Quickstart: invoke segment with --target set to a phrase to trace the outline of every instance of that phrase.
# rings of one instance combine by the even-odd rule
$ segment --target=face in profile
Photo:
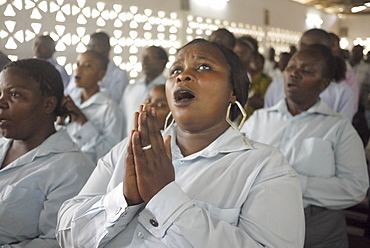
[[[54,42],[50,39],[45,37],[38,37],[35,41],[33,45],[33,50],[36,57],[37,58],[43,59],[47,59],[51,58],[55,50],[54,46]]]
[[[170,111],[167,101],[167,100],[165,92],[165,86],[163,85],[158,85],[153,87],[152,87],[150,91],[149,91],[145,101],[147,103],[149,103],[155,108],[157,117],[158,123],[162,130],[163,128],[164,130],[165,121],[167,116]]]
[[[10,67],[4,70],[0,73],[0,126],[3,137],[19,140],[27,140],[38,133],[34,130],[39,130],[41,125],[40,123],[47,121],[46,116],[51,114],[45,110],[45,101],[46,97],[42,95],[40,88],[40,84],[31,77],[29,76],[27,71],[23,69]]]
[[[78,55],[77,60],[77,67],[74,72],[75,78],[76,86],[80,88],[84,88],[95,87],[99,81],[103,78],[105,74],[105,70],[102,69],[102,66],[100,61],[92,53],[86,52]]]
[[[229,81],[229,76],[230,70],[226,60],[219,48],[209,43],[203,42],[191,44],[180,50],[175,61],[170,70],[170,75],[166,84],[166,94],[172,114],[176,122],[180,125],[186,125],[195,131],[210,127],[216,125],[222,125],[227,124],[225,119],[227,108],[230,102],[235,102],[236,98],[233,93],[233,89]]]
[[[323,78],[324,62],[318,53],[310,50],[301,50],[294,54],[289,61],[284,73],[285,85],[284,85],[286,97],[294,102],[301,103],[316,102],[321,92],[325,89],[327,85],[329,80]]]

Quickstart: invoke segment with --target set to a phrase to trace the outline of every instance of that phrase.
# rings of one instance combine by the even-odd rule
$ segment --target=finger
[[[134,161],[137,173],[139,173],[141,169],[145,168],[145,166],[147,163],[144,153],[142,149],[142,145],[140,136],[140,132],[136,131],[133,132],[132,141],[132,148],[134,157]]]
[[[134,130],[137,131],[138,131],[138,124],[139,126],[138,122],[139,124],[138,117],[139,119],[139,114],[140,113],[136,112],[134,114]]]
[[[140,139],[141,143],[143,146],[147,146],[151,144],[150,142],[147,125],[147,114],[145,111],[141,111],[143,112],[140,112],[138,120],[139,121],[138,130],[140,134]]]
[[[167,135],[164,140],[164,144],[166,153],[168,157],[170,160],[171,162],[172,160],[171,144],[171,136],[169,135]]]
[[[154,108],[150,106],[148,106],[147,111],[148,116],[147,120],[147,124],[150,142],[151,142],[153,151],[155,153],[162,152],[166,151],[164,149],[163,138],[161,134],[159,127],[158,129],[157,118],[156,113]]]

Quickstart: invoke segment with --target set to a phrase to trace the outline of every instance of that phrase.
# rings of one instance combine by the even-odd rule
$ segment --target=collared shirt
[[[164,136],[171,134],[171,150],[176,180],[167,185],[152,198],[148,204],[128,206],[125,200],[122,183],[127,146],[127,140],[120,143],[98,162],[98,166],[78,196],[66,202],[60,210],[57,237],[59,244],[63,247],[84,247],[88,248],[105,247],[236,247],[280,247],[303,247],[304,231],[304,220],[301,190],[297,176],[284,157],[276,148],[247,140],[241,133],[230,128],[207,147],[197,153],[184,157],[176,143],[176,123],[165,132]]]
[[[153,81],[148,84],[146,82],[146,77],[139,78],[136,82],[127,86],[123,94],[122,99],[119,106],[123,112],[126,124],[126,130],[124,130],[124,137],[129,135],[134,126],[134,120],[133,122],[135,112],[139,111],[139,106],[143,104],[148,93],[153,86],[161,84],[165,84],[167,79],[163,74],[158,75]]]
[[[301,182],[304,206],[313,205],[333,209],[343,209],[354,205],[363,200],[369,185],[364,151],[361,140],[356,131],[348,120],[342,116],[333,112],[325,102],[320,100],[308,110],[293,117],[288,110],[284,99],[271,108],[258,110],[247,120],[242,129],[250,138],[276,147],[282,151],[299,175]]]
[[[55,239],[55,230],[57,219],[57,212],[64,201],[77,195],[89,177],[95,166],[78,148],[72,141],[65,131],[59,131],[49,137],[40,145],[12,162],[0,171],[0,247],[11,247],[44,248],[59,247]],[[0,161],[3,162],[7,152],[12,142],[10,139],[0,138]]]
[[[361,62],[352,67],[352,69],[355,73],[357,77],[360,90],[360,91],[365,89],[361,88],[365,85],[367,86],[367,92],[360,92],[360,97],[364,97],[358,101],[361,101],[361,105],[362,104],[365,106],[368,100],[368,96],[370,92],[370,64],[369,64],[362,60]]]
[[[326,102],[330,107],[333,111],[339,113],[348,118],[351,122],[355,113],[355,100],[354,95],[352,89],[343,81],[337,83],[332,81],[327,88],[320,94],[320,98]],[[264,108],[267,108],[272,106],[279,102],[280,100],[285,98],[284,85],[284,76],[274,79],[267,90],[265,95]]]
[[[65,127],[72,139],[80,148],[83,152],[91,158],[95,164],[99,158],[103,156],[115,145],[123,139],[124,122],[123,115],[117,104],[104,93],[106,92],[99,92],[90,97],[87,101],[81,103],[82,92],[74,92],[71,96],[75,104],[84,114],[88,120],[85,124],[81,126],[78,123],[73,121],[69,123],[67,119]]]
[[[126,86],[128,85],[129,81],[128,75],[126,71],[121,69],[114,64],[111,60],[108,64],[107,70],[105,75],[99,84],[101,91],[106,91],[109,97],[114,100],[118,104],[119,104]],[[81,88],[76,87],[74,75],[72,74],[69,84],[65,90],[65,94],[72,94],[76,92],[80,92]]]
[[[47,60],[47,61],[54,65],[56,69],[60,72],[62,79],[64,87],[65,88],[66,88],[69,82],[69,80],[70,78],[65,69],[63,66],[59,65],[53,57],[52,57],[48,59]]]

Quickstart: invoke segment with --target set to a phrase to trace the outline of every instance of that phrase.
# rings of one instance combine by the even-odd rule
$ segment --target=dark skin
[[[55,114],[53,113],[57,103],[56,97],[52,96],[44,96],[41,92],[39,83],[29,76],[25,70],[17,68],[8,68],[0,73],[0,112],[2,133],[4,137],[14,139],[7,153],[1,166],[1,169],[6,167],[10,163],[34,148],[38,146],[51,135],[56,132],[54,125]]]

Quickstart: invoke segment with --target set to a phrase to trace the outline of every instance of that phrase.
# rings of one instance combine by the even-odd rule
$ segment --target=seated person
[[[76,86],[82,89],[82,91],[75,92],[70,95],[65,96],[64,102],[67,109],[73,113],[70,118],[66,119],[67,116],[61,117],[57,120],[57,125],[64,125],[67,131],[76,144],[80,147],[83,152],[87,155],[96,163],[99,158],[103,156],[115,145],[122,140],[122,136],[124,128],[124,122],[123,115],[117,104],[104,93],[99,90],[98,81],[105,76],[108,60],[98,52],[88,50],[77,57],[77,67],[74,72]]]
[[[275,148],[249,140],[229,123],[238,118],[239,110],[247,102],[249,81],[242,63],[236,54],[221,44],[199,39],[191,42],[181,48],[173,65],[166,86],[166,95],[175,123],[167,127],[162,137],[156,118],[157,114],[151,106],[146,104],[135,116],[135,128],[125,140],[113,148],[99,163],[93,174],[78,196],[64,203],[60,210],[57,238],[61,247],[246,247],[303,247],[304,227],[302,197],[297,175],[287,162],[284,156]]]
[[[69,76],[63,66],[59,65],[53,57],[53,55],[55,52],[55,43],[53,39],[48,35],[43,35],[37,37],[34,42],[32,49],[36,58],[40,59],[44,59],[53,64],[60,73],[62,77],[64,88],[66,88],[69,82]]]
[[[99,85],[101,91],[106,91],[107,95],[112,99],[118,104],[119,104],[125,88],[129,83],[129,78],[127,72],[115,65],[113,61],[109,60],[109,55],[111,48],[110,39],[107,33],[103,32],[98,32],[91,35],[86,49],[91,50],[101,53],[108,61],[108,63],[105,76],[100,80]],[[81,90],[76,84],[74,75],[73,74],[68,85],[68,86],[65,90],[65,94],[71,94],[77,91]]]
[[[266,109],[257,110],[245,123],[241,130],[250,138],[279,148],[299,175],[301,182],[306,223],[306,230],[305,247],[348,247],[346,222],[342,210],[358,203],[363,200],[369,185],[364,151],[360,138],[348,119],[334,112],[330,108],[320,97],[321,92],[325,90],[333,79],[335,71],[333,64],[334,57],[329,47],[317,44],[298,51],[290,60],[284,72],[285,80],[284,86],[286,97],[274,106]]]
[[[146,98],[145,103],[149,104],[153,107],[154,107],[156,112],[158,124],[158,125],[162,131],[163,130],[165,126],[166,118],[168,115],[170,111],[167,100],[165,90],[165,86],[164,84],[162,85],[156,85],[150,89]]]
[[[25,59],[12,62],[6,66],[0,74],[0,129],[3,136],[0,141],[0,247],[55,248],[59,246],[55,238],[55,229],[57,221],[57,212],[64,201],[73,197],[79,192],[89,177],[95,166],[76,146],[65,131],[56,131],[54,127],[54,119],[69,112],[62,106],[63,92],[63,84],[61,76],[54,66],[44,60],[34,59]]]

